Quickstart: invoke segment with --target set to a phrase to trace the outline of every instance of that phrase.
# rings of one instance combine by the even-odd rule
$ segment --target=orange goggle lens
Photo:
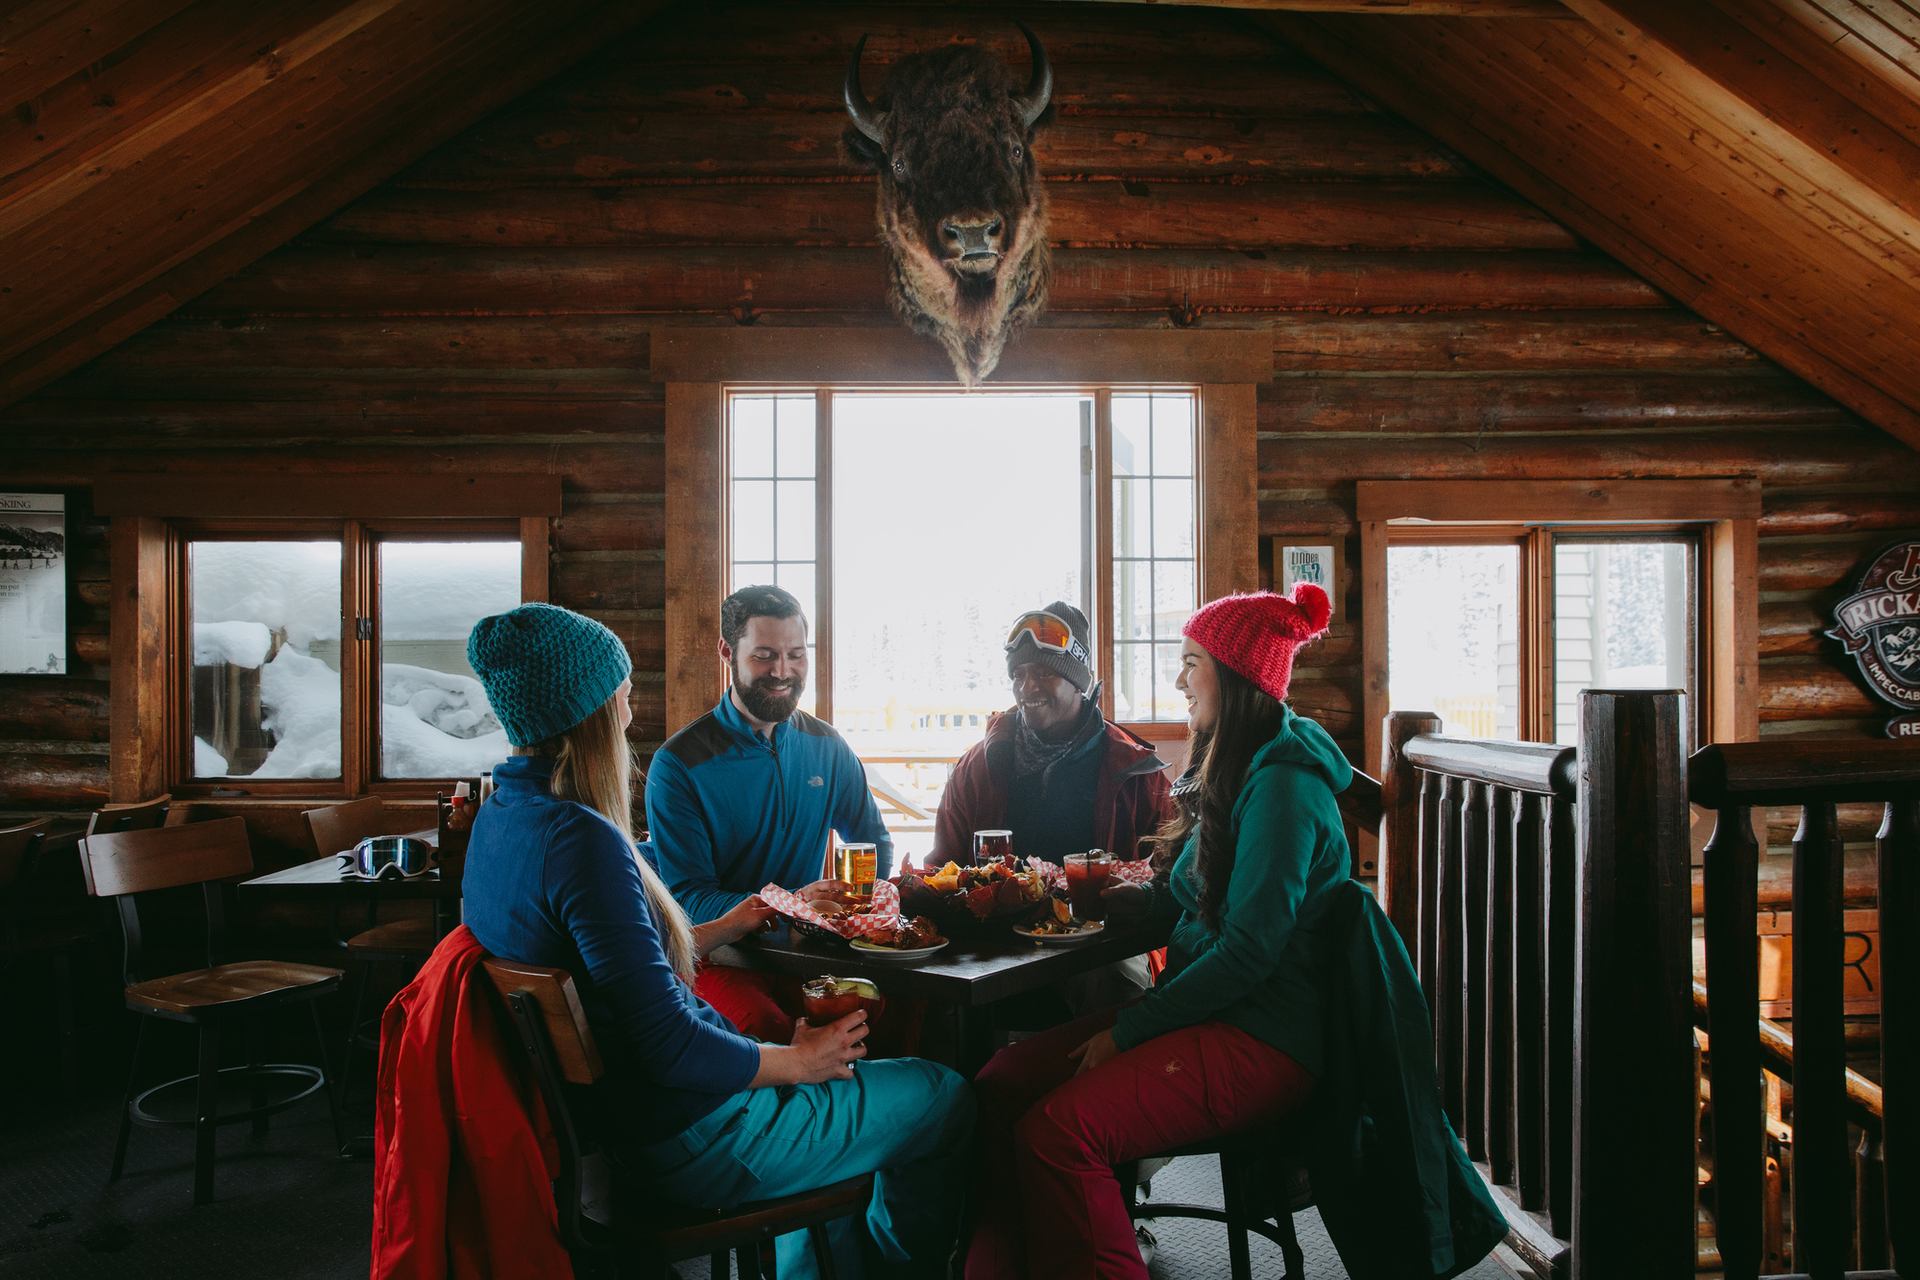
[[[1029,637],[1042,648],[1071,656],[1090,667],[1090,655],[1075,638],[1065,621],[1049,613],[1030,613],[1019,619],[1010,630],[1005,647],[1009,652],[1025,637]]]

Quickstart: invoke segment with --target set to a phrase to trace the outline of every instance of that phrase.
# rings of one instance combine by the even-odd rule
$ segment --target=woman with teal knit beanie
[[[631,836],[630,660],[620,640],[600,623],[555,605],[529,604],[477,622],[467,652],[515,754],[495,769],[496,789],[475,819],[463,880],[463,920],[489,953],[514,961],[563,968],[572,973],[607,1068],[595,1100],[617,1157],[640,1193],[697,1207],[719,1208],[802,1191],[868,1172],[878,1172],[864,1226],[845,1219],[828,1227],[839,1276],[861,1276],[864,1254],[929,1272],[942,1267],[953,1242],[952,1196],[973,1114],[965,1082],[944,1067],[914,1058],[865,1062],[865,1014],[858,1011],[823,1027],[799,1023],[789,1047],[746,1039],[692,990],[694,966],[707,952],[756,930],[771,912],[755,898],[702,927],[692,927]],[[818,1274],[806,1235],[798,1232],[776,1242],[782,1280]]]

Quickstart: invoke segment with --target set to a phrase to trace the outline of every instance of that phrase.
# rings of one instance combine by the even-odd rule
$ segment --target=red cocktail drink
[[[1069,902],[1074,916],[1085,921],[1103,920],[1106,912],[1101,894],[1111,880],[1112,860],[1104,851],[1095,850],[1084,854],[1067,855],[1064,870]]]
[[[859,1009],[867,1010],[869,1026],[873,1024],[884,1009],[885,1001],[873,983],[860,979],[844,979],[827,975],[803,984],[802,995],[807,1021],[814,1026],[823,1026]]]

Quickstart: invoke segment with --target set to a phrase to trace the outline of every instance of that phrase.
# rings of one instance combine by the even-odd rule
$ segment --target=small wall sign
[[[1338,601],[1336,578],[1336,551],[1333,545],[1302,545],[1280,544],[1276,568],[1277,592],[1288,595],[1297,582],[1309,582],[1322,588],[1333,603]]]
[[[1880,698],[1905,712],[1920,711],[1920,541],[1909,541],[1886,548],[1867,568],[1853,593],[1834,607],[1835,626],[1825,634],[1840,641],[1857,662],[1866,681]],[[1886,726],[1889,738],[1920,741],[1920,716],[1901,715]]]
[[[0,493],[0,673],[63,674],[67,671],[65,518],[63,494]]]

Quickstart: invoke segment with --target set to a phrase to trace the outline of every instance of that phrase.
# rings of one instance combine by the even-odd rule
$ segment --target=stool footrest
[[[251,1105],[230,1110],[224,1105],[229,1093],[252,1088],[256,1068],[247,1064],[219,1070],[216,1125],[226,1125],[269,1115],[292,1107],[325,1087],[325,1076],[319,1067],[306,1064],[264,1063],[257,1068],[258,1075],[265,1078],[270,1088],[277,1087],[282,1094],[257,1107]],[[146,1127],[193,1127],[196,1122],[198,1075],[187,1075],[155,1085],[140,1093],[129,1105],[131,1120]]]

